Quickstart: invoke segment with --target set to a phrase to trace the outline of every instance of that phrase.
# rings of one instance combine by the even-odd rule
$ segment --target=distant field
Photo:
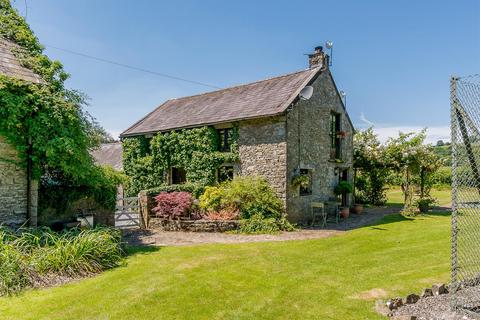
[[[437,199],[438,203],[437,205],[441,206],[445,206],[451,204],[451,189],[446,187],[439,189],[433,189],[431,193],[433,197]],[[392,186],[387,192],[387,205],[403,205],[403,194],[399,186]]]

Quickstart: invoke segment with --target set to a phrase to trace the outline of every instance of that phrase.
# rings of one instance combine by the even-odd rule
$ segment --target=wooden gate
[[[141,228],[139,197],[127,197],[125,198],[117,198],[117,202],[115,214],[115,227],[124,229],[125,228]]]

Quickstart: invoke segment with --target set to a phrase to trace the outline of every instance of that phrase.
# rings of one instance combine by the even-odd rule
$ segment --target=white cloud
[[[383,142],[387,141],[391,137],[398,137],[399,132],[407,133],[412,132],[418,133],[426,127],[414,126],[374,126],[373,128],[374,132],[378,135],[380,141]],[[450,126],[434,126],[432,127],[427,127],[427,132],[426,143],[434,144],[439,140],[450,141]]]
[[[426,128],[427,130],[427,136],[425,142],[429,144],[435,144],[438,140],[449,141],[451,140],[450,131],[450,126],[430,126],[400,125],[375,123],[367,118],[363,112],[361,112],[359,117],[360,123],[356,124],[356,128],[361,130],[365,129],[369,127],[373,127],[374,132],[378,135],[379,139],[382,143],[387,141],[389,138],[393,138],[398,137],[399,132],[406,133],[414,132],[417,133]]]

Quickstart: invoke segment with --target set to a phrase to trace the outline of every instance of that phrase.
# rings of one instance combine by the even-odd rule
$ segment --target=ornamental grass
[[[119,231],[111,228],[99,228],[88,230],[74,229],[60,233],[54,232],[47,228],[40,229],[23,229],[15,232],[5,229],[0,229],[0,296],[14,294],[26,288],[41,285],[46,286],[56,283],[58,278],[64,279],[84,277],[93,274],[118,266],[122,261],[124,254],[121,241],[121,235]]]

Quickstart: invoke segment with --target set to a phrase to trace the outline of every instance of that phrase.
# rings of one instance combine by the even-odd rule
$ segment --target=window
[[[305,176],[306,176],[310,179],[309,180],[308,186],[300,186],[300,196],[312,195],[312,170],[306,169],[300,169],[300,175]]]
[[[234,175],[234,170],[233,166],[221,166],[218,170],[218,182],[220,182],[229,181],[233,179]]]
[[[172,167],[171,172],[171,183],[174,184],[182,184],[186,182],[186,170],[185,172],[184,168],[178,168]]]
[[[330,115],[330,158],[333,159],[341,159],[341,139],[338,134],[341,130],[341,120],[340,116],[342,116],[338,113],[332,112]]]
[[[233,133],[232,128],[228,128],[224,129],[219,129],[217,130],[218,136],[218,150],[221,152],[230,152],[231,150],[231,146],[233,138]]]

